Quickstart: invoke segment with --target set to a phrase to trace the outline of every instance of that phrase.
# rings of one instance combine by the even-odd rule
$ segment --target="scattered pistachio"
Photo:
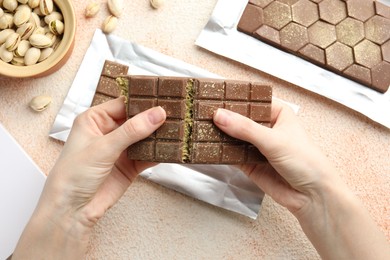
[[[108,6],[108,8],[111,14],[119,18],[122,14],[124,7],[124,5],[123,0],[108,0],[107,4]]]
[[[160,8],[163,4],[164,1],[162,0],[150,0],[150,3],[152,7],[156,9]]]
[[[102,29],[104,33],[108,34],[112,32],[116,29],[118,20],[116,16],[110,15],[112,16],[109,16],[104,20]]]
[[[100,10],[100,4],[96,2],[90,2],[87,6],[85,10],[85,16],[88,18],[95,17]]]
[[[35,97],[31,100],[29,105],[31,109],[32,109],[37,112],[40,112],[45,110],[51,104],[52,100],[52,99],[50,96],[42,95],[43,96],[39,96]]]

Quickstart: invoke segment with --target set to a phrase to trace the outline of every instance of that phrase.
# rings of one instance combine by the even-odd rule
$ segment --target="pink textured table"
[[[228,78],[264,82],[274,86],[274,94],[278,97],[297,104],[301,107],[299,118],[309,134],[336,166],[343,178],[360,198],[382,230],[390,240],[390,130],[375,123],[355,112],[327,99],[253,69],[210,53],[195,46],[194,42],[209,18],[217,0],[192,0],[186,1],[168,0],[160,10],[152,10],[147,0],[139,1],[126,1],[126,13],[119,21],[119,26],[114,34]],[[156,258],[237,259],[274,258],[285,259],[318,259],[318,255],[299,227],[298,223],[290,213],[266,196],[258,220],[253,220],[209,205],[138,178],[118,204],[109,211],[96,227],[89,249],[89,259],[123,259],[136,258],[149,259]],[[76,46],[71,58],[61,70],[48,77],[28,80],[0,79],[0,121],[17,140],[44,172],[48,174],[63,146],[61,142],[49,138],[48,133],[72,82],[95,30],[99,28],[107,13],[105,6],[96,18],[88,20],[83,15],[86,1],[74,1],[78,22]],[[44,94],[54,97],[52,105],[43,113],[35,113],[27,107],[32,97]]]

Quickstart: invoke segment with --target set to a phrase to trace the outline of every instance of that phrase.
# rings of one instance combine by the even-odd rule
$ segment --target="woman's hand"
[[[218,110],[215,115],[214,121],[219,128],[234,137],[244,140],[253,144],[265,155],[269,162],[255,165],[251,164],[240,165],[240,167],[254,182],[277,202],[283,206],[287,207],[291,212],[295,213],[305,205],[313,194],[325,183],[334,178],[330,164],[326,157],[311,143],[304,130],[300,125],[293,111],[286,105],[278,101],[273,100],[271,119],[272,128],[265,127],[245,117],[227,110]]]
[[[26,258],[42,257],[32,252],[44,253],[38,250],[46,250],[45,255],[54,257],[61,254],[67,245],[73,245],[73,256],[83,256],[91,229],[110,207],[116,203],[139,173],[154,164],[127,159],[126,148],[153,133],[164,122],[166,115],[164,110],[160,106],[150,109],[126,121],[126,112],[123,97],[92,108],[78,116],[75,121],[68,139],[57,162],[50,173],[36,210],[21,239],[13,257],[29,256]],[[57,252],[53,252],[53,248],[57,248]],[[65,239],[67,242],[61,246]]]
[[[261,164],[240,165],[240,167],[262,190],[280,204],[286,207],[296,216],[304,231],[323,259],[390,259],[390,247],[384,235],[378,228],[364,207],[339,177],[336,170],[324,155],[311,142],[300,125],[297,118],[290,108],[278,101],[274,101],[272,110],[271,119],[272,128],[265,127],[247,118],[233,112],[221,109],[217,111],[214,117],[214,121],[218,127],[230,135],[254,144],[269,161]]]

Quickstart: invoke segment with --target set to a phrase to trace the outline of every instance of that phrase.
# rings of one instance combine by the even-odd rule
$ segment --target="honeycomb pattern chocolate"
[[[283,50],[294,54],[322,67],[353,80],[382,93],[386,92],[390,85],[390,7],[382,3],[371,0],[249,0],[238,24],[238,30]]]
[[[130,118],[143,111],[155,106],[160,106],[164,108],[167,114],[167,120],[159,129],[148,138],[128,147],[128,158],[136,160],[142,160],[158,162],[203,164],[225,164],[254,163],[266,160],[264,156],[252,145],[233,138],[223,133],[214,125],[212,120],[214,111],[218,108],[224,108],[234,111],[252,119],[269,127],[270,123],[272,90],[270,86],[248,82],[210,79],[169,77],[129,76],[124,78],[128,83],[128,112]]]

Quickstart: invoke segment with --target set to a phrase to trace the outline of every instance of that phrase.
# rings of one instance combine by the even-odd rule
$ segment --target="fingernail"
[[[151,123],[155,125],[159,124],[163,121],[165,120],[166,116],[165,110],[162,107],[158,106],[160,107],[156,107],[150,110],[150,112],[148,116]]]
[[[229,116],[226,110],[221,109],[217,109],[217,110],[214,115],[214,122],[222,126],[227,126],[229,118]]]

